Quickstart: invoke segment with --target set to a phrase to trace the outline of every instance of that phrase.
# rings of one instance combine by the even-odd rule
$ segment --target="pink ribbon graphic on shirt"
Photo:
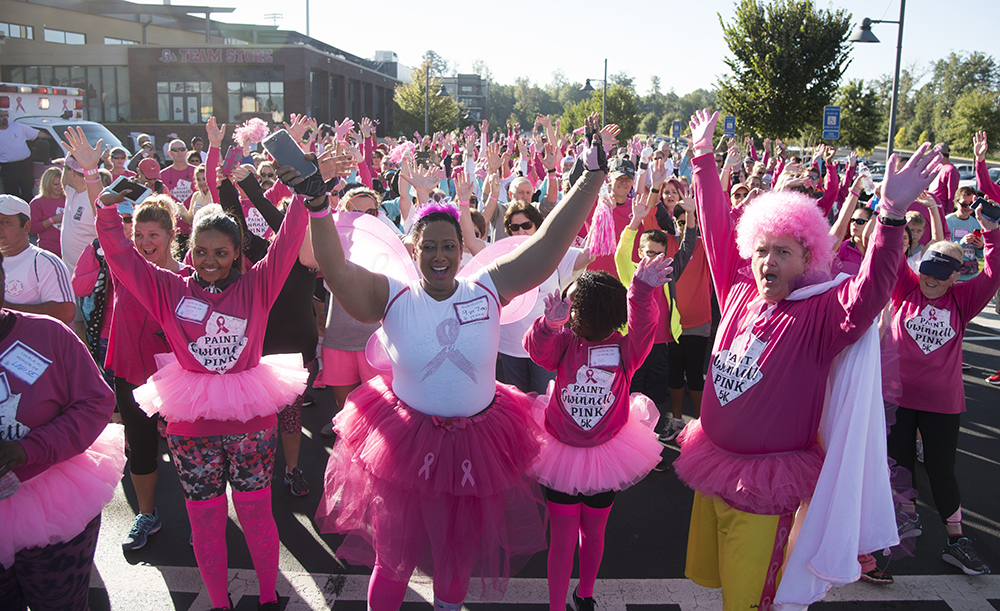
[[[426,481],[429,479],[429,473],[431,465],[434,461],[435,457],[434,453],[428,452],[425,457],[423,465],[418,472],[418,476],[423,475]]]
[[[464,488],[468,481],[472,487],[475,487],[475,481],[471,473],[472,465],[471,460],[465,459],[462,464],[462,469],[464,474],[460,485]]]
[[[17,96],[16,101],[16,109],[17,109],[23,112],[27,112],[26,111],[22,103],[22,98]]]
[[[420,380],[424,380],[434,373],[446,360],[450,360],[461,371],[467,375],[473,382],[477,381],[475,366],[453,345],[458,338],[461,327],[457,319],[452,318],[442,321],[436,328],[437,339],[442,348],[423,369],[424,375]]]
[[[224,317],[220,316],[217,319],[217,332],[230,333],[230,330],[226,326]]]
[[[597,384],[598,382],[593,378],[594,373],[593,369],[588,369],[586,372],[586,382],[591,383]]]
[[[932,308],[928,310],[928,316],[929,320],[934,321],[936,321],[936,310]]]

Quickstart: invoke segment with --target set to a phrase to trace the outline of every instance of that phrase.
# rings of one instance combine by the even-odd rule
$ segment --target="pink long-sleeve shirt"
[[[268,313],[298,255],[308,218],[301,202],[293,202],[281,227],[266,256],[221,293],[209,293],[191,277],[184,277],[153,265],[142,258],[122,232],[120,217],[114,207],[98,210],[97,229],[109,266],[120,284],[134,295],[160,325],[172,352],[185,370],[202,374],[238,373],[253,368],[260,362]],[[192,425],[185,423],[185,435],[202,429],[217,429],[217,423],[212,422],[203,427],[197,421]],[[177,433],[180,423],[169,423]]]
[[[723,314],[703,397],[701,421],[705,434],[721,450],[745,456],[801,451],[815,444],[831,362],[837,354],[864,334],[889,299],[902,255],[903,227],[878,226],[871,239],[871,246],[857,276],[819,295],[797,301],[783,300],[773,305],[762,302],[747,260],[740,257],[736,246],[734,225],[710,154],[693,160],[693,189],[712,276]]]
[[[565,444],[580,447],[592,447],[603,443],[615,436],[627,422],[629,409],[629,388],[633,374],[647,356],[652,346],[658,313],[653,304],[653,292],[662,292],[637,279],[628,289],[628,336],[623,336],[615,330],[607,339],[592,342],[579,337],[567,329],[553,330],[543,317],[539,317],[524,336],[524,346],[533,360],[545,369],[557,372],[553,394],[549,398],[545,414],[545,425],[548,432]]]
[[[891,297],[894,314],[887,342],[897,347],[900,359],[901,394],[898,402],[901,406],[922,411],[950,414],[965,412],[966,406],[961,370],[963,337],[968,323],[984,308],[1000,286],[1000,229],[983,233],[985,265],[983,271],[967,281],[957,282],[943,296],[933,300],[927,299],[920,290],[919,277],[904,261],[899,267],[899,277]]]
[[[0,382],[0,439],[20,441],[27,457],[27,463],[12,470],[21,481],[31,479],[55,464],[81,453],[91,445],[108,423],[115,406],[114,395],[103,379],[86,347],[74,333],[60,322],[45,316],[3,310],[3,325],[13,317],[13,328],[0,341],[0,366],[5,374]]]

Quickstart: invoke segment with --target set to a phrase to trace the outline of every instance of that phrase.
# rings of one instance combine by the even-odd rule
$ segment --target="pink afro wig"
[[[737,226],[737,245],[741,258],[752,259],[756,238],[762,234],[773,236],[792,235],[800,242],[810,255],[810,263],[806,273],[807,277],[815,278],[829,275],[833,256],[833,237],[829,234],[830,226],[815,201],[800,193],[789,191],[777,191],[761,195],[748,204]]]

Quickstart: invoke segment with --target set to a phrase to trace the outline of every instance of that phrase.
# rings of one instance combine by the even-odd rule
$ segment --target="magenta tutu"
[[[539,459],[534,465],[535,476],[543,486],[571,495],[591,495],[612,490],[624,490],[642,479],[660,462],[662,449],[654,429],[658,416],[658,411],[652,401],[642,393],[631,393],[628,419],[621,429],[605,443],[589,447],[577,447],[561,442],[545,430],[545,411],[550,401],[547,395],[537,397],[533,403],[532,414],[541,431],[541,448]]]
[[[718,496],[731,506],[742,511],[764,515],[778,515],[794,512],[802,501],[810,499],[823,464],[824,453],[816,444],[802,451],[779,454],[750,456],[733,454],[720,449],[710,441],[697,419],[690,422],[677,438],[683,450],[680,457],[673,464],[676,473],[686,484],[706,497]]]
[[[349,534],[336,554],[352,564],[374,565],[376,551],[380,566],[393,573],[392,579],[408,580],[414,567],[445,581],[467,578],[470,570],[482,579],[482,586],[503,594],[510,575],[534,553],[546,549],[544,504],[539,487],[528,475],[539,450],[537,427],[528,415],[529,399],[511,387],[498,384],[492,406],[470,418],[441,419],[418,412],[397,399],[382,377],[376,377],[352,392],[334,422],[338,438],[326,469],[325,492],[315,517],[321,531]]]
[[[114,496],[115,488],[122,477],[126,459],[124,452],[124,430],[121,425],[109,424],[89,448],[78,455],[56,464],[34,477],[22,483],[20,489],[12,496],[0,502],[0,520],[4,533],[0,538],[0,563],[6,569],[13,565],[15,553],[23,549],[39,547],[72,540],[97,516]]]
[[[134,396],[141,409],[149,415],[161,413],[168,422],[179,421],[192,422],[199,419],[248,421],[258,417],[272,415],[294,402],[297,397],[304,392],[308,374],[302,365],[301,354],[277,354],[263,357],[257,366],[241,372],[224,374],[200,373],[185,370],[171,353],[156,354],[159,370],[133,392]]]

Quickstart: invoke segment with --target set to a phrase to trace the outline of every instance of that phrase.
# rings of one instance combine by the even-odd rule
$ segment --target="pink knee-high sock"
[[[279,538],[271,507],[271,487],[249,492],[233,491],[233,501],[252,559],[258,579],[261,604],[276,600],[276,581],[278,569]]]
[[[605,531],[611,507],[603,508],[591,508],[583,504],[580,531],[580,578],[578,593],[581,597],[591,597],[603,555],[605,541]]]
[[[391,573],[383,569],[377,561],[369,582],[368,597],[368,606],[371,611],[397,611],[403,602],[407,588],[408,581],[395,580],[390,577]]]
[[[550,526],[550,539],[547,562],[547,566],[550,606],[550,611],[565,611],[568,590],[573,567],[573,560],[580,532],[581,514],[581,504],[566,505],[547,501]]]
[[[228,512],[226,494],[214,498],[203,501],[186,500],[186,506],[192,530],[194,552],[199,570],[207,589],[213,608],[229,608],[227,553],[225,531]]]

